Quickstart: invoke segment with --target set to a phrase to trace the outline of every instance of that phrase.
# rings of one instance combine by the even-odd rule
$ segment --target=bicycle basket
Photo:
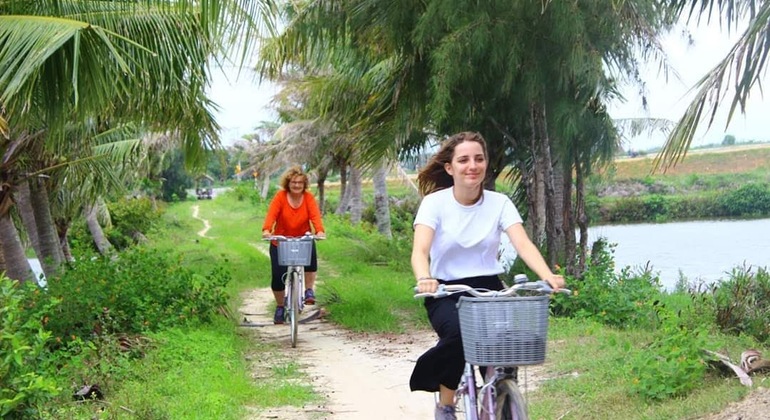
[[[460,327],[465,359],[469,363],[480,366],[515,366],[540,364],[544,362],[547,336],[549,296],[506,297],[484,298],[462,296],[457,303],[460,322]]]
[[[290,239],[286,240],[278,241],[278,264],[282,266],[307,266],[311,264],[311,259],[313,240]]]

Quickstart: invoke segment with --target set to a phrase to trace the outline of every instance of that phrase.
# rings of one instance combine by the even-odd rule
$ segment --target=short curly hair
[[[303,187],[303,191],[307,190],[309,185],[309,179],[306,173],[305,174],[299,166],[295,166],[288,169],[282,174],[280,184],[282,188],[286,191],[290,191],[290,184],[291,180],[299,176],[303,178],[304,183]]]

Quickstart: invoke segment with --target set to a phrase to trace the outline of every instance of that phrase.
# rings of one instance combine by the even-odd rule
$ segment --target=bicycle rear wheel
[[[506,420],[529,420],[526,403],[518,388],[517,384],[511,379],[503,379],[496,386],[497,393],[496,404],[496,418]]]
[[[290,283],[288,288],[288,295],[289,307],[288,314],[290,321],[290,325],[291,347],[296,347],[298,335],[298,330],[300,303],[300,299],[301,292],[298,291],[301,286],[298,272],[292,270],[290,273]]]

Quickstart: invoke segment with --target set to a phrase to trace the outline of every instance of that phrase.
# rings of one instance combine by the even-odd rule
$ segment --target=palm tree
[[[0,103],[2,107],[0,127],[5,135],[0,147],[6,159],[0,169],[5,188],[0,193],[0,225],[10,225],[11,195],[16,186],[26,179],[25,170],[18,166],[18,157],[25,154],[24,148],[37,143],[56,149],[63,146],[89,148],[88,144],[66,137],[67,127],[73,121],[81,123],[93,120],[107,129],[133,120],[153,131],[175,131],[190,164],[203,161],[205,150],[218,146],[217,125],[210,112],[212,105],[203,92],[209,80],[209,61],[234,43],[246,40],[264,23],[263,18],[271,12],[271,1],[257,2],[246,0],[223,0],[197,3],[162,0],[131,2],[37,0],[3,2],[0,6]],[[25,259],[14,258],[20,251],[18,235],[11,235],[10,229],[1,229],[0,241],[9,275],[22,280],[30,270]],[[252,51],[254,43],[242,43],[245,56]]]
[[[693,87],[696,91],[695,97],[670,134],[655,162],[655,169],[666,168],[679,162],[685,155],[690,146],[696,131],[703,123],[709,128],[713,122],[718,108],[723,105],[730,88],[735,91],[729,103],[728,126],[736,111],[745,112],[746,102],[751,92],[760,86],[760,78],[766,70],[770,51],[770,1],[766,0],[668,0],[669,11],[676,17],[685,17],[702,22],[715,20],[729,29],[737,27],[742,23],[747,22],[746,28],[726,56]]]

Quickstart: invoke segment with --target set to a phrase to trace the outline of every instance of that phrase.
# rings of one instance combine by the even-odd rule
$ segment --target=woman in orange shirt
[[[326,237],[319,208],[312,194],[307,190],[309,185],[308,176],[298,167],[289,168],[282,176],[280,182],[282,190],[276,193],[269,206],[263,226],[263,238],[273,235],[294,236],[301,236],[308,232],[312,232],[321,238]],[[277,245],[274,240],[270,246],[270,253],[272,269],[272,280],[271,285],[277,306],[274,316],[274,324],[283,324],[285,315],[284,300],[284,285],[282,278],[288,268],[278,265]],[[317,259],[315,242],[312,247],[311,264],[305,267],[305,303],[311,305],[315,303],[314,286],[317,270]]]

